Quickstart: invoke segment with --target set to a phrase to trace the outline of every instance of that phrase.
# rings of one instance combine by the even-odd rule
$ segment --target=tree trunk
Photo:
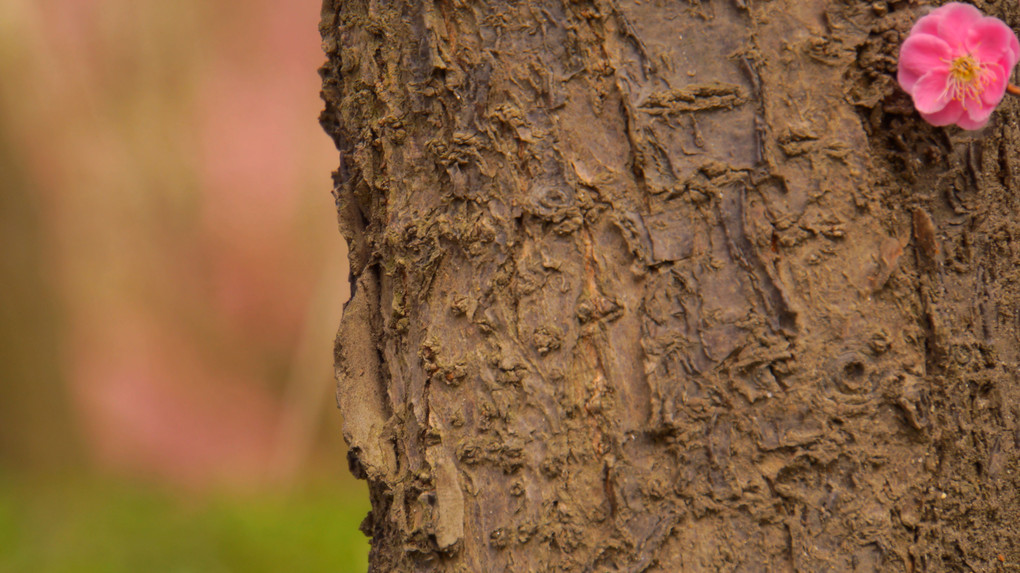
[[[322,30],[329,61],[324,70],[325,126],[343,153],[334,188],[341,228],[349,243],[353,293],[337,336],[338,395],[353,473],[368,480],[374,509],[362,527],[372,538],[371,571],[539,572],[544,571],[1005,571],[1020,567],[1020,380],[1020,264],[1018,105],[1004,103],[991,127],[978,135],[926,125],[894,82],[896,53],[920,11],[913,0],[325,0]],[[1013,25],[1020,23],[1016,3],[976,2]]]

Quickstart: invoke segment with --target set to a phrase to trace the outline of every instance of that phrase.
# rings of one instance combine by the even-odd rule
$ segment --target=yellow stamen
[[[958,57],[948,62],[950,64],[949,77],[944,96],[961,102],[965,108],[968,99],[979,101],[981,95],[992,81],[992,75],[987,64],[979,63],[969,53]]]

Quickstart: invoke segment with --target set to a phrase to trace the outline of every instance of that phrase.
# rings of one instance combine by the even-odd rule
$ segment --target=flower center
[[[972,55],[966,54],[953,59],[950,63],[949,77],[946,89],[946,95],[949,99],[960,101],[965,107],[968,99],[977,100],[992,80],[992,75],[987,65],[979,63]]]

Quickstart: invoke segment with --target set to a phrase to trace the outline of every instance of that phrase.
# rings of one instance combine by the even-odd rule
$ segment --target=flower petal
[[[1013,44],[1016,40],[1016,34],[999,19],[986,16],[969,29],[967,39],[967,51],[980,62],[988,62],[999,61],[1004,54],[1013,52]]]
[[[992,111],[994,111],[994,106],[970,106],[956,121],[957,125],[964,129],[971,130],[979,129],[985,126],[989,121]]]
[[[1000,103],[1004,96],[1007,83],[1008,83],[1008,76],[1004,71],[1002,67],[997,64],[986,64],[986,73],[990,74],[990,81],[986,85],[981,95],[981,102],[985,105],[989,105],[994,108]]]
[[[952,54],[950,47],[946,42],[934,36],[926,34],[919,34],[908,37],[901,47],[898,63],[900,76],[905,71],[914,73],[918,78],[928,72],[937,69],[948,70]],[[900,84],[909,92],[913,86],[908,87],[901,78]],[[908,79],[912,76],[908,74],[904,79]]]
[[[924,34],[928,34],[938,36],[938,32],[939,24],[942,19],[942,8],[933,11],[919,19],[912,28],[909,35]]]
[[[983,14],[974,6],[957,2],[947,4],[935,11],[940,13],[941,17],[938,28],[938,36],[944,40],[955,50],[962,52],[966,50],[966,44],[969,34],[969,30],[983,18]]]
[[[946,126],[957,122],[964,114],[963,108],[958,101],[952,100],[942,110],[932,113],[921,113],[922,117],[929,123],[936,126]]]
[[[948,43],[936,36],[925,34],[909,36],[900,49],[900,64],[919,71],[926,71],[938,67],[949,67],[946,61],[952,58],[952,51]]]
[[[1014,33],[1009,41],[1008,49],[998,58],[996,60],[1003,68],[1003,69],[1011,72],[1020,60],[1020,41]],[[1007,74],[1007,80],[1008,78],[1009,74]]]
[[[947,92],[948,78],[949,74],[947,70],[932,70],[923,76],[917,81],[911,94],[916,108],[923,114],[932,114],[943,109],[950,100]]]
[[[912,94],[917,82],[924,74],[913,71],[903,67],[900,67],[898,71],[897,80],[900,85],[907,93]]]

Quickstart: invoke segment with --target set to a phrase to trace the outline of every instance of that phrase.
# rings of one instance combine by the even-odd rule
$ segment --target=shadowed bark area
[[[353,292],[337,337],[338,396],[354,472],[369,481],[374,509],[362,528],[373,538],[372,571],[804,571],[989,571],[1020,564],[1017,487],[1020,250],[1017,206],[1016,104],[1008,102],[982,138],[924,125],[893,81],[898,43],[919,13],[913,2],[812,0],[626,1],[326,0],[323,10],[325,127],[342,151],[335,191],[342,233],[349,240]],[[1020,16],[1012,5],[990,12],[1011,21]]]

